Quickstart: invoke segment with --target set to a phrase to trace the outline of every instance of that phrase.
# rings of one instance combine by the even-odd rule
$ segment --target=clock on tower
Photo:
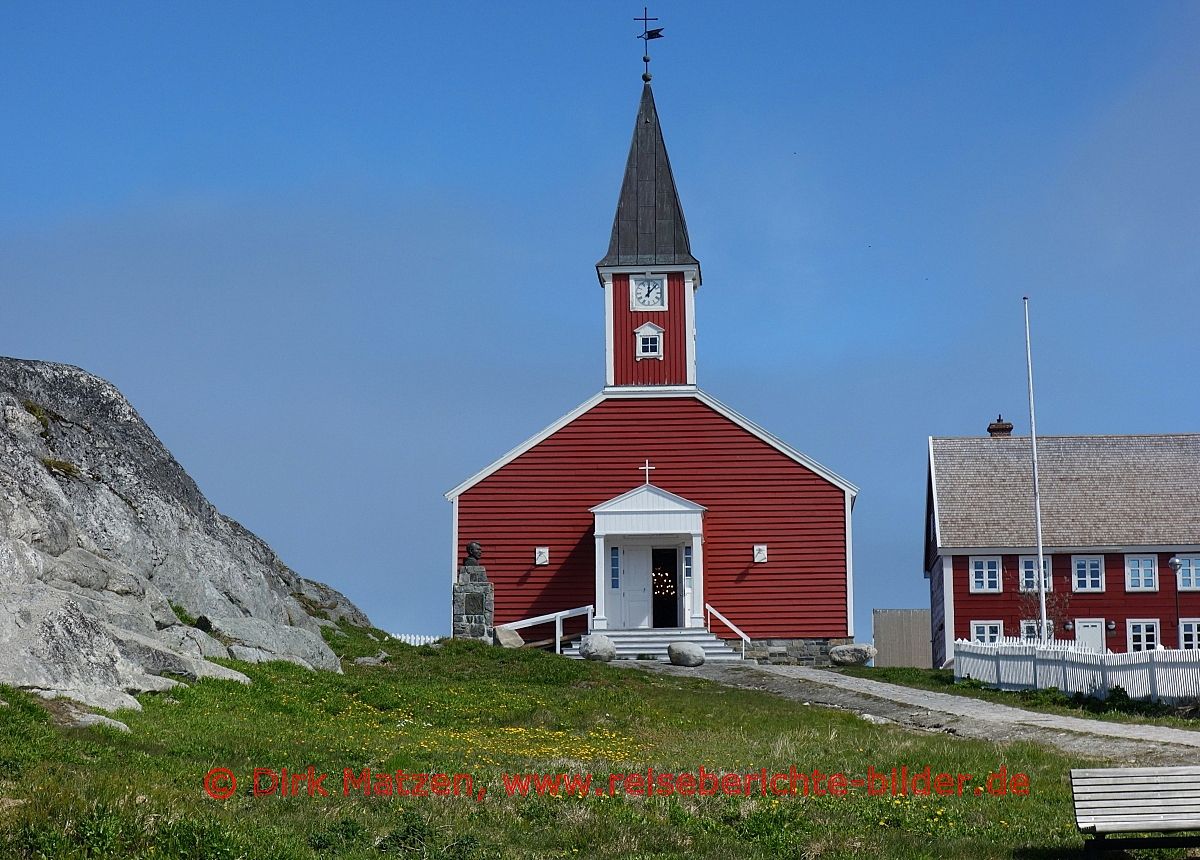
[[[661,275],[639,275],[630,277],[631,298],[630,303],[630,310],[665,310],[667,306],[666,298],[667,294],[667,288],[666,277]]]

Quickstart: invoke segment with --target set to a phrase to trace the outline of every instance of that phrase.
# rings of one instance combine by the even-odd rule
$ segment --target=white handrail
[[[711,634],[711,620],[714,615],[729,629],[738,635],[742,641],[742,659],[745,660],[745,653],[746,645],[751,642],[750,638],[740,629],[709,603],[705,603],[706,617],[706,628]]]
[[[583,615],[587,615],[587,630],[589,634],[592,632],[594,612],[594,605],[589,605],[567,610],[559,611],[497,626],[505,627],[514,630],[551,622],[555,622],[555,652],[561,655],[561,644],[564,619]]]

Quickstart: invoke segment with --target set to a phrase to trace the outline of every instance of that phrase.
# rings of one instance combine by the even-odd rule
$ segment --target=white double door
[[[619,586],[614,592],[612,626],[619,630],[652,627],[653,590],[652,585],[652,549],[648,546],[629,546],[620,548],[620,569]]]
[[[632,544],[618,547],[620,562],[619,576],[616,583],[610,578],[607,599],[608,626],[614,629],[634,629],[654,627],[654,553],[660,553],[659,563],[675,570],[674,583],[678,593],[675,615],[668,626],[674,626],[678,623],[687,626],[692,612],[692,583],[690,578],[683,575],[679,568],[683,562],[684,550],[678,546],[657,546]],[[666,551],[676,560],[669,566],[661,556]]]

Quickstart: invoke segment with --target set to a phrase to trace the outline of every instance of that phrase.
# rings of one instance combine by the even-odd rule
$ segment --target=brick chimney
[[[1014,425],[1010,422],[1003,419],[1002,415],[998,414],[997,419],[993,422],[989,424],[987,429],[990,436],[995,437],[1007,437],[1011,436]]]

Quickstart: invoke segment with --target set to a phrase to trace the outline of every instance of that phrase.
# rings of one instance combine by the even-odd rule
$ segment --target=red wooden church
[[[487,573],[495,588],[495,625],[504,625],[551,613],[592,606],[592,623],[630,653],[661,652],[672,638],[715,641],[704,629],[745,648],[747,657],[782,662],[823,663],[829,647],[853,638],[851,513],[858,488],[700,390],[696,384],[695,302],[702,275],[690,243],[649,82],[643,88],[607,255],[596,266],[603,293],[606,340],[606,384],[602,391],[451,491],[455,562],[469,540],[485,546]]]

